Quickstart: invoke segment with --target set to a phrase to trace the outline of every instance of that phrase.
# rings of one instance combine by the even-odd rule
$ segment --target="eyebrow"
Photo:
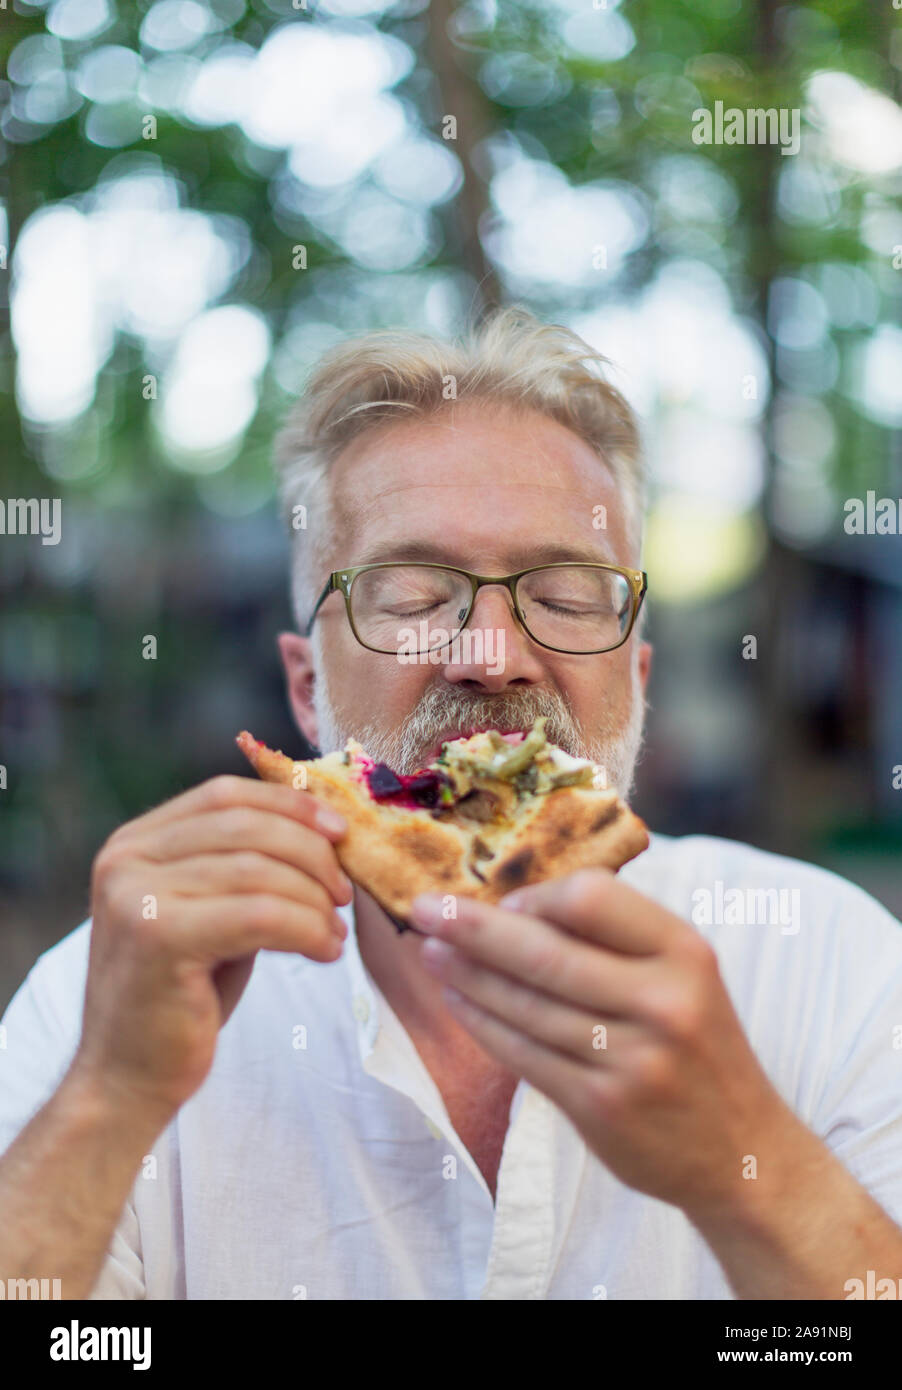
[[[398,540],[379,544],[369,548],[355,564],[364,564],[404,560],[442,563],[461,568],[470,568],[460,552],[440,542]],[[548,541],[518,547],[517,552],[521,560],[511,572],[534,565],[562,562],[616,563],[607,546],[597,549],[574,543],[566,544]]]

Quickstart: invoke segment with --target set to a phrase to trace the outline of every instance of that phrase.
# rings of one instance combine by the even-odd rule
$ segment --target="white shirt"
[[[222,1031],[211,1074],[158,1139],[134,1184],[92,1298],[213,1299],[727,1299],[733,1296],[720,1266],[680,1209],[632,1191],[606,1171],[555,1105],[522,1080],[514,1094],[494,1204],[486,1183],[450,1122],[441,1096],[403,1027],[360,961],[350,907],[343,910],[351,929],[340,961],[323,965],[283,953],[260,952],[242,1000]],[[729,916],[730,890],[784,889],[785,917],[778,925],[698,925],[717,951],[723,978],[751,1043],[776,1089],[898,1223],[902,1218],[902,937],[899,923],[867,894],[827,871],[721,839],[654,836],[649,850],[621,871],[624,879],[690,921],[708,891],[714,916]],[[54,1091],[79,1039],[90,926],[89,920],[40,957],[8,1008],[0,1048],[0,1153]],[[793,900],[800,909],[795,932],[787,909]]]

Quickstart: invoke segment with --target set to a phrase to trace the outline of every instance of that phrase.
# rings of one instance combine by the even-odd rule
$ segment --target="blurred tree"
[[[223,766],[236,728],[258,718],[270,741],[297,747],[273,662],[273,634],[288,623],[285,540],[274,546],[269,441],[318,353],[346,333],[403,322],[427,331],[450,332],[497,301],[516,299],[575,327],[626,367],[622,384],[645,416],[656,491],[650,538],[653,604],[672,604],[661,647],[685,681],[667,692],[683,720],[668,746],[674,780],[655,784],[660,818],[805,848],[849,811],[886,826],[899,816],[868,782],[836,781],[832,798],[812,791],[813,756],[800,732],[810,615],[825,585],[834,596],[833,642],[856,630],[870,678],[868,703],[838,672],[818,701],[853,767],[876,721],[886,750],[899,730],[873,663],[894,623],[902,568],[882,537],[845,537],[841,502],[870,488],[901,495],[902,248],[902,10],[847,0],[778,5],[777,0],[521,0],[517,3],[381,0],[154,0],[123,6],[13,1],[1,13],[0,164],[12,314],[0,333],[0,450],[3,496],[62,497],[65,541],[56,549],[8,535],[0,544],[0,741],[10,781],[1,803],[0,879],[20,892],[46,891],[50,914],[82,894],[89,857],[114,823]],[[695,114],[715,107],[801,111],[800,146],[695,143]],[[694,730],[720,768],[708,798],[679,742]],[[763,659],[737,672],[739,638],[757,632]],[[707,673],[705,709],[688,696],[693,666]],[[686,665],[667,646],[672,631],[687,645]],[[141,658],[147,633],[158,636],[158,659]],[[740,785],[748,795],[726,807],[724,788]]]

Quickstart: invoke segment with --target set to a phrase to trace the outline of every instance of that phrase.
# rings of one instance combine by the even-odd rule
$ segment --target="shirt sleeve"
[[[57,1089],[73,1059],[80,1038],[89,941],[90,922],[85,923],[39,958],[0,1019],[0,1158]],[[125,1205],[98,1280],[89,1296],[93,1299],[140,1299],[146,1297],[137,1216],[131,1198]]]
[[[855,890],[841,895],[835,922],[844,939],[832,1013],[832,1056],[812,1126],[828,1146],[898,1225],[902,1226],[902,925],[865,893]]]

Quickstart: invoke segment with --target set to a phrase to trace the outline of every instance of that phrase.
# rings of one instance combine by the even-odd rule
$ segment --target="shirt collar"
[[[349,928],[343,954],[347,969],[348,1005],[355,1020],[361,1065],[370,1076],[406,1095],[419,1107],[433,1136],[453,1134],[453,1128],[442,1096],[405,1028],[367,969],[361,956],[356,934],[356,921],[353,903],[337,909]],[[462,1158],[488,1194],[485,1182],[468,1151],[461,1145]]]

